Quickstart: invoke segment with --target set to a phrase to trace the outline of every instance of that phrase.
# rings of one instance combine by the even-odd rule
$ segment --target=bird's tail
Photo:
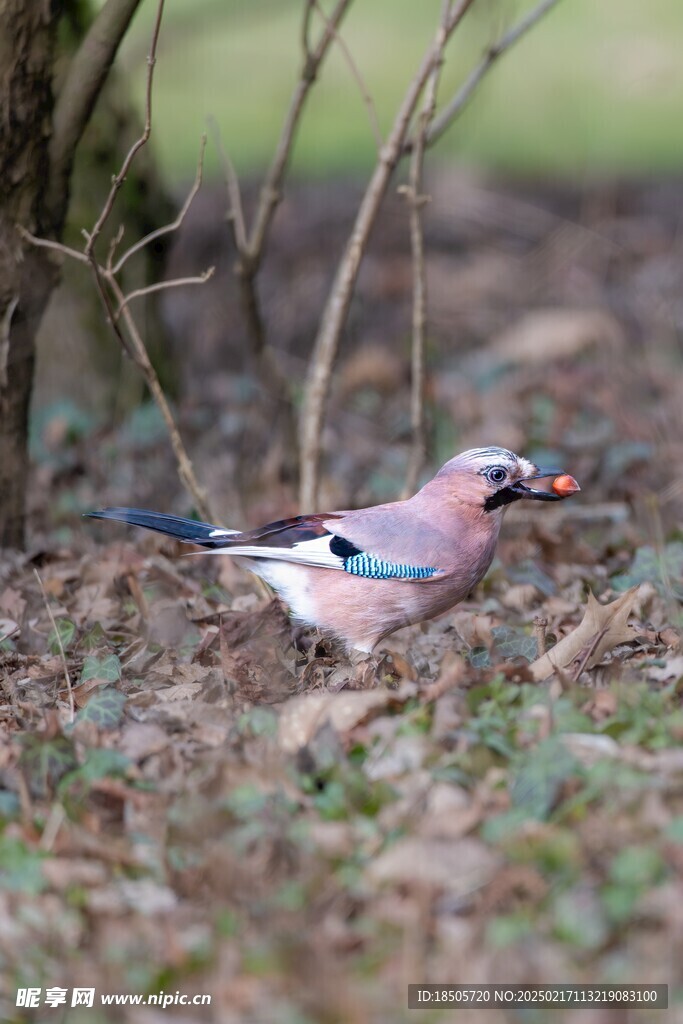
[[[226,537],[239,533],[239,531],[226,529],[203,522],[141,509],[122,507],[112,507],[85,514],[92,518],[112,520],[153,530],[187,543],[201,545],[209,548],[224,545]]]

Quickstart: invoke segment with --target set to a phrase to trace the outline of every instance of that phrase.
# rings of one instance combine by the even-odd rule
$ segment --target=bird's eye
[[[487,477],[490,482],[498,484],[502,483],[507,477],[507,471],[501,467],[494,467],[487,471]]]

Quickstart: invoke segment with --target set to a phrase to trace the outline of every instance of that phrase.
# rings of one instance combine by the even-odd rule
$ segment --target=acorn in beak
[[[579,484],[572,476],[557,468],[544,468],[536,467],[536,473],[523,481],[519,481],[509,486],[509,490],[513,492],[517,497],[543,501],[553,501],[562,500],[581,490]],[[527,486],[529,480],[545,479],[552,477],[552,492]]]

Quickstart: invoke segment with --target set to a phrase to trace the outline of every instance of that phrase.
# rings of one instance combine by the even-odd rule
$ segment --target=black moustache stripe
[[[509,504],[519,499],[523,496],[511,486],[507,486],[490,495],[485,499],[484,506],[484,510],[488,512]]]

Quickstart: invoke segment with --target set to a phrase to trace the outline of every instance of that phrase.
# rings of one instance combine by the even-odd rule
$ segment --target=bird
[[[230,555],[267,582],[289,607],[294,618],[343,643],[348,651],[355,650],[368,655],[398,628],[433,618],[459,604],[484,576],[492,562],[505,509],[517,500],[559,501],[581,489],[576,481],[562,470],[543,468],[506,449],[496,446],[470,449],[449,460],[418,492],[408,499],[354,510],[298,515],[243,532],[172,515],[125,507],[108,507],[85,515],[150,529],[217,554]],[[554,477],[554,492],[536,488],[529,482]]]

